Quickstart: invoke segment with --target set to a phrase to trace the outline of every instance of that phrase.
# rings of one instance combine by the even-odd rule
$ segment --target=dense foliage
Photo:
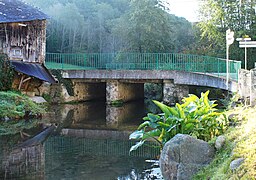
[[[35,103],[26,96],[18,93],[12,92],[6,92],[0,91],[0,119],[15,119],[24,118],[27,116],[37,116],[44,112],[44,108]]]
[[[192,24],[183,18],[177,17],[171,14],[167,13],[165,6],[158,0],[75,0],[24,0],[27,2],[41,8],[44,12],[50,16],[47,32],[47,52],[86,52],[90,53],[95,52],[156,52],[179,52],[187,48],[193,42],[193,33]]]
[[[182,104],[177,103],[175,107],[170,107],[161,103],[157,101],[153,102],[160,108],[163,113],[159,114],[155,114],[149,113],[146,117],[142,118],[146,121],[139,126],[137,130],[130,135],[130,139],[140,140],[140,142],[135,145],[131,147],[130,151],[135,150],[144,143],[147,139],[152,139],[159,143],[161,147],[169,140],[174,136],[179,133],[188,134],[194,137],[205,140],[209,140],[215,136],[223,133],[227,126],[227,121],[225,116],[214,108],[217,104],[208,99],[209,90],[205,93],[202,93],[200,99],[195,95],[189,95],[189,97],[184,98]]]
[[[194,49],[195,49],[202,54],[208,55],[212,55],[220,57],[225,58],[226,48],[226,30],[230,28],[231,30],[235,32],[235,39],[247,36],[251,36],[252,40],[256,40],[256,25],[255,27],[256,19],[255,10],[256,0],[234,0],[230,1],[222,0],[206,0],[202,2],[202,6],[200,12],[200,21],[198,24],[199,29],[198,34],[201,38],[200,40],[195,43]],[[231,59],[238,60],[244,60],[244,49],[239,47],[238,42],[235,41],[230,48],[230,55]],[[250,68],[254,67],[254,60],[255,48],[248,48],[248,64]]]
[[[11,90],[12,86],[12,82],[14,77],[14,71],[10,64],[10,61],[8,61],[7,56],[3,54],[0,54],[0,91],[2,91]]]
[[[6,122],[4,121],[0,122],[0,139],[1,137],[2,136],[8,136],[23,132],[25,130],[31,129],[36,127],[42,123],[41,121],[37,119],[32,119],[34,120],[25,121],[27,120],[11,121]],[[15,143],[15,139],[12,137],[10,141],[14,141]],[[20,134],[19,137],[20,139]]]

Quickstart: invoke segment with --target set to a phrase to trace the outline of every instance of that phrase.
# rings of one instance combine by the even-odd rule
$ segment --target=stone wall
[[[256,104],[256,69],[251,69],[250,71],[242,69],[239,72],[238,88],[238,92],[240,96],[246,100],[248,99],[250,100],[250,104],[251,106],[255,106]]]
[[[249,97],[250,93],[250,88],[249,88],[251,76],[251,74],[249,70],[241,69],[239,71],[238,88],[238,92],[241,97],[245,98]]]
[[[256,69],[251,69],[250,72],[251,76],[250,91],[250,105],[255,106],[256,104]]]

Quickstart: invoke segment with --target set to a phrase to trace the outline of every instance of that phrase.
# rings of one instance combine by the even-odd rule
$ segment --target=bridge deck
[[[109,80],[116,80],[129,83],[140,83],[160,81],[162,82],[165,80],[173,80],[175,84],[186,85],[205,86],[217,88],[227,90],[226,83],[226,79],[215,75],[210,74],[189,72],[184,71],[170,70],[104,70],[100,70],[63,70],[62,73],[63,78],[74,79],[79,79],[83,81],[90,82],[106,82]],[[233,92],[237,92],[237,84],[236,80],[229,80],[229,90]]]

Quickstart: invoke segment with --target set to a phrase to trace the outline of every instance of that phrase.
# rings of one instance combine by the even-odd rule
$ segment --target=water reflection
[[[65,124],[60,132],[61,136],[50,137],[46,143],[46,169],[47,179],[63,178],[68,179],[82,179],[107,180],[118,179],[122,180],[135,179],[162,179],[158,165],[151,161],[145,162],[149,159],[156,159],[159,154],[159,149],[155,149],[147,146],[140,148],[136,151],[129,153],[129,149],[135,143],[127,140],[131,131],[135,130],[150,107],[144,105],[144,101],[128,103],[121,107],[116,107],[105,105],[105,102],[93,102],[78,104],[71,104],[62,106],[63,111],[54,110],[60,114],[56,116],[56,121],[61,121]],[[73,111],[73,116],[70,118],[65,118],[70,111]],[[64,117],[68,122],[63,121]],[[54,107],[55,109],[61,107]]]
[[[0,160],[1,160],[0,169],[0,179],[45,179],[45,149],[43,144],[39,144],[30,146],[11,149],[7,148],[5,148],[9,146],[5,143],[1,143]]]
[[[57,123],[63,122],[63,119],[66,119],[68,112],[72,110],[74,114],[70,122],[65,124],[64,128],[79,129],[105,129],[126,130],[132,130],[136,129],[138,125],[142,122],[142,118],[146,115],[147,112],[153,112],[157,111],[156,106],[154,106],[152,102],[148,101],[144,102],[145,101],[138,101],[127,103],[120,107],[116,107],[108,105],[103,101],[97,102],[88,102],[77,104],[68,104],[60,106],[59,105],[51,107],[51,110],[55,112],[55,116],[54,118]]]
[[[62,179],[79,179],[108,180],[116,179],[120,180],[139,179],[162,179],[159,168],[156,163],[148,160],[156,159],[159,154],[159,150],[149,147],[146,146],[131,153],[128,152],[134,142],[128,141],[128,137],[131,131],[135,130],[138,124],[142,122],[142,118],[146,113],[146,109],[143,102],[130,103],[126,104],[122,107],[116,107],[106,106],[104,102],[89,102],[91,103],[72,104],[61,106],[54,106],[50,109],[56,114],[50,120],[50,122],[59,124],[55,134],[49,138],[43,143],[29,145],[15,149],[11,148],[5,149],[6,145],[0,141],[0,160],[2,161],[0,175],[0,179],[45,179],[49,180]]]
[[[46,147],[46,169],[47,179],[60,179],[65,177],[65,179],[93,179],[98,180],[126,179],[130,179],[131,175],[135,176],[135,179],[142,179],[147,176],[153,176],[150,171],[145,171],[145,169],[150,169],[154,163],[151,162],[145,163],[146,158],[150,159],[158,155],[159,150],[154,149],[147,147],[145,147],[136,152],[129,154],[129,149],[132,143],[131,141],[126,141],[103,139],[99,140],[95,139],[91,139],[60,136],[56,136],[48,139],[45,145]]]

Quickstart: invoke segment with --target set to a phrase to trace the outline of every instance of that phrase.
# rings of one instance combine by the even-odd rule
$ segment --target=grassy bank
[[[256,179],[256,118],[255,120],[256,114],[256,107],[252,108],[253,107],[238,107],[234,109],[227,112],[227,115],[231,115],[234,116],[231,123],[232,125],[225,134],[226,140],[225,146],[217,152],[216,156],[212,163],[196,175],[193,179],[209,179],[213,180],[236,179]],[[241,157],[246,159],[240,167],[234,171],[230,171],[230,163],[234,160]]]
[[[32,121],[27,119],[36,118],[37,118],[41,116],[41,114],[45,112],[44,107],[35,103],[30,99],[26,96],[16,92],[12,92],[10,91],[8,92],[0,91],[0,135],[3,135],[14,134],[23,130],[21,129],[26,129],[35,126],[36,120]],[[23,120],[26,119],[28,120]]]

